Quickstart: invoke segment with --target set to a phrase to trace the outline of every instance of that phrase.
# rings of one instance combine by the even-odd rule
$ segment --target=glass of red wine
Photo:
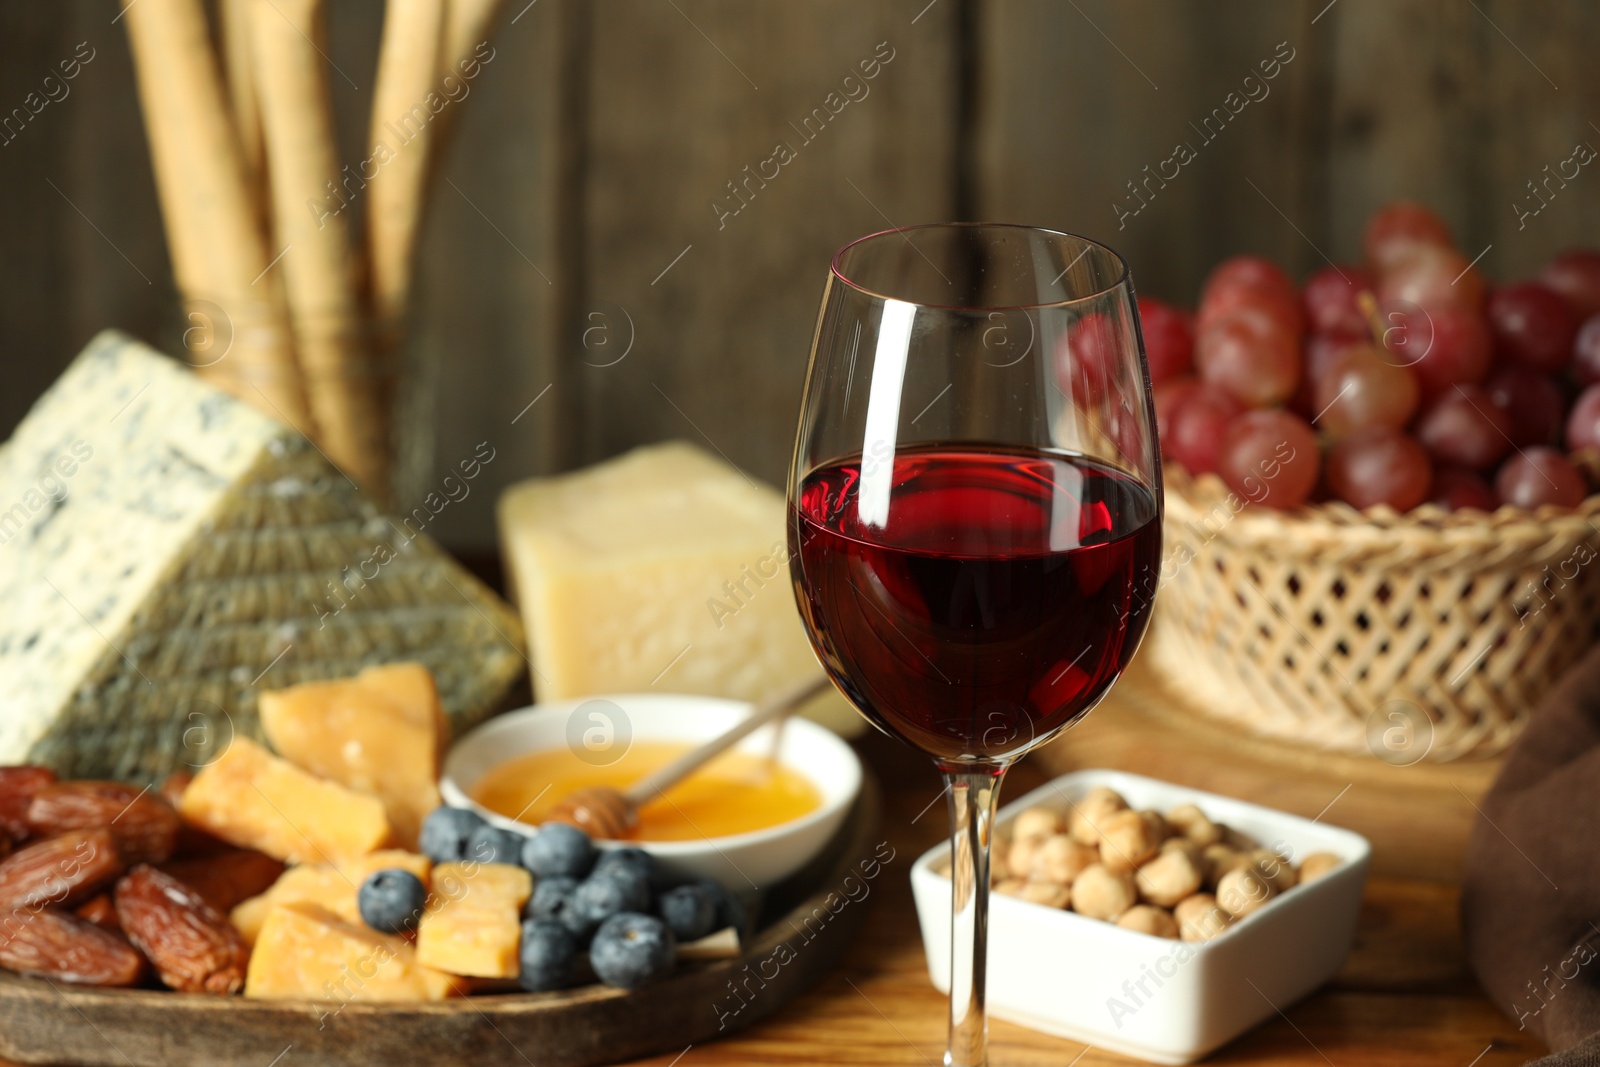
[[[945,224],[886,231],[846,245],[832,261],[814,339],[788,489],[790,568],[800,612],[818,657],[839,688],[870,723],[931,756],[946,782],[951,821],[953,901],[948,1066],[975,1067],[986,1062],[985,973],[991,822],[1003,776],[1011,764],[1085,715],[1126,668],[1146,628],[1159,573],[1162,495],[1151,391],[1128,269],[1111,248],[1068,234],[1017,225]]]

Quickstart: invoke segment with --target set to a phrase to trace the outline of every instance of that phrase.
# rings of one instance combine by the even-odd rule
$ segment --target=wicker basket
[[[1403,515],[1383,507],[1361,513],[1341,503],[1320,504],[1289,513],[1241,506],[1214,474],[1196,479],[1177,468],[1166,476],[1166,551],[1149,653],[1154,666],[1174,689],[1204,711],[1260,734],[1405,763],[1492,755],[1508,747],[1541,697],[1600,634],[1600,496],[1591,496],[1580,508],[1448,513],[1430,504]]]

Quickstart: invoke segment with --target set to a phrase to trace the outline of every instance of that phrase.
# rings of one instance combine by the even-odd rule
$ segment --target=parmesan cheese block
[[[673,442],[639,449],[581,472],[519,483],[504,492],[498,506],[502,551],[528,636],[539,699],[556,700],[604,692],[665,691],[758,700],[791,686],[820,669],[796,610],[787,561],[783,495],[691,444]],[[832,690],[809,705],[805,712],[842,732],[858,732],[862,722]]]
[[[434,868],[430,898],[417,927],[416,956],[419,963],[454,975],[484,978],[516,978],[520,972],[521,911],[532,893],[531,873],[519,867],[498,864],[442,863]]]
[[[442,802],[437,784],[447,727],[430,672],[418,663],[369,667],[353,678],[309,683],[261,694],[258,706],[263,729],[274,750],[300,768],[357,790],[375,794],[383,801],[397,843],[414,849],[423,818]]]
[[[410,872],[427,885],[433,863],[425,856],[400,850],[381,850],[332,864],[316,863],[290,867],[264,893],[241,902],[230,912],[230,919],[248,944],[254,944],[269,912],[276,906],[299,903],[315,904],[349,923],[362,923],[358,901],[359,888],[368,877],[380,870],[396,868]]]
[[[261,689],[353,674],[364,666],[400,660],[420,661],[433,672],[453,728],[459,731],[495,711],[524,667],[517,616],[429,540],[424,530],[440,498],[433,494],[397,519],[384,517],[299,434],[204,382],[183,366],[118,333],[98,335],[29,413],[0,454],[0,735],[0,763],[41,762],[67,777],[158,780],[173,770],[204,765],[235,736],[260,737],[256,700]]]

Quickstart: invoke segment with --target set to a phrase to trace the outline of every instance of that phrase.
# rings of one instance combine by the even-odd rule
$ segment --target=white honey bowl
[[[1134,809],[1166,810],[1193,802],[1210,818],[1249,834],[1296,864],[1315,851],[1337,854],[1344,862],[1324,877],[1286,891],[1208,942],[1183,942],[1145,935],[1074,913],[996,894],[989,896],[988,1007],[994,1017],[1159,1064],[1190,1064],[1308,994],[1339,970],[1351,946],[1370,857],[1370,844],[1356,833],[1241,801],[1119,771],[1092,769],[1063,775],[1002,808],[996,819],[996,837],[1024,809],[1037,806],[1063,811],[1094,787],[1106,786],[1120,793]],[[932,984],[948,993],[952,887],[947,873],[949,844],[942,844],[918,858],[910,873]]]
[[[854,750],[830,730],[794,715],[781,725],[782,734],[777,753],[778,762],[804,775],[821,793],[821,806],[807,815],[763,830],[691,841],[653,842],[595,842],[599,848],[639,847],[653,855],[670,873],[682,877],[710,878],[738,891],[751,888],[764,890],[799,870],[825,847],[848,813],[861,788],[862,769]],[[570,719],[585,705],[601,700],[622,709],[633,741],[676,741],[692,745],[716,737],[750,713],[751,704],[720,698],[672,694],[625,694],[595,696],[546,703],[496,716],[457,739],[446,758],[440,788],[445,804],[471,809],[494,825],[528,835],[538,829],[488,810],[469,796],[473,786],[490,768],[514,757],[569,745]],[[772,752],[772,727],[762,727],[735,746],[735,750],[763,756]]]

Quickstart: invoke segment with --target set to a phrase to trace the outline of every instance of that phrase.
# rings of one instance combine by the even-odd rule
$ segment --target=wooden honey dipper
[[[561,822],[577,827],[595,838],[618,839],[636,824],[638,807],[682,780],[762,726],[781,719],[828,686],[828,677],[818,675],[758,705],[751,714],[731,728],[621,791],[607,786],[586,787],[575,791],[557,805],[546,821]]]

